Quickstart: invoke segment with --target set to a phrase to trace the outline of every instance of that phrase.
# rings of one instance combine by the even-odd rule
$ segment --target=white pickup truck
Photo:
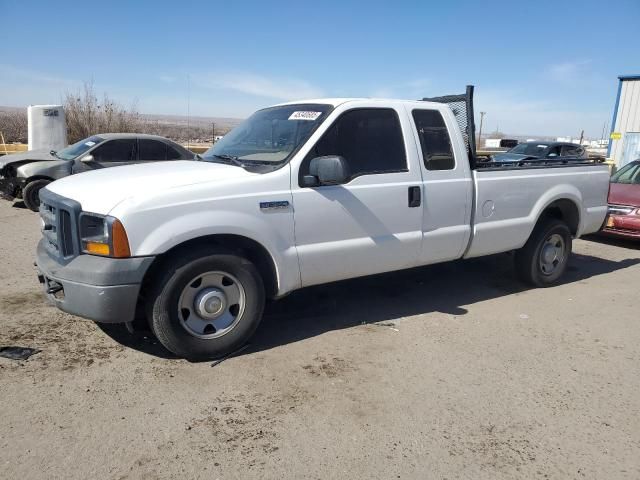
[[[258,111],[222,139],[197,161],[180,161],[98,170],[55,181],[41,191],[42,238],[37,249],[37,268],[48,298],[64,311],[100,322],[129,322],[145,314],[153,332],[167,349],[179,356],[195,359],[212,358],[236,350],[252,335],[261,320],[265,299],[274,299],[306,286],[458,259],[514,251],[517,272],[525,282],[542,287],[555,284],[566,268],[573,238],[599,230],[606,215],[609,177],[607,166],[583,159],[563,158],[506,163],[478,163],[475,156],[471,87],[466,94],[423,101],[372,99],[324,99],[283,104]]]

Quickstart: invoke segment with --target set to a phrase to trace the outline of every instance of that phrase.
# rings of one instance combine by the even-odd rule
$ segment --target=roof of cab
[[[105,139],[123,139],[138,138],[142,138],[155,139],[165,141],[170,140],[165,137],[157,135],[146,134],[136,133],[100,133],[95,135],[101,137]]]
[[[346,103],[364,101],[368,102],[393,103],[399,103],[416,104],[414,103],[427,104],[442,105],[442,104],[420,100],[397,99],[389,98],[361,97],[346,97],[344,98],[337,97],[333,98],[323,98],[309,99],[286,102],[275,105],[276,106],[280,106],[302,104],[328,104],[335,107]]]

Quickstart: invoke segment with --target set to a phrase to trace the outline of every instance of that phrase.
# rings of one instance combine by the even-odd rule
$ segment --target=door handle
[[[419,207],[421,204],[421,190],[419,186],[412,186],[408,188],[408,205],[410,208]]]

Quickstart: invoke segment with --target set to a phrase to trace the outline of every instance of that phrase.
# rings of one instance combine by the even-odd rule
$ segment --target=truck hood
[[[640,207],[640,184],[632,184],[610,183],[610,187],[608,201],[610,204]]]
[[[220,183],[232,179],[257,175],[237,166],[199,161],[188,161],[184,160],[122,166],[102,169],[70,176],[51,183],[46,188],[59,195],[78,201],[84,211],[107,215],[119,203],[129,198],[151,196],[160,191],[184,186],[210,182]]]
[[[41,150],[34,150],[11,154],[0,157],[0,170],[9,164],[30,162],[45,161],[60,161],[60,159],[50,154],[50,150],[43,149]]]

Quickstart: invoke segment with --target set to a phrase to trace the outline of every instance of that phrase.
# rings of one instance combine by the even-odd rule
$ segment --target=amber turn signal
[[[118,258],[125,258],[130,256],[130,250],[128,238],[124,227],[120,221],[116,219],[112,225],[112,245],[113,249],[112,256]]]

